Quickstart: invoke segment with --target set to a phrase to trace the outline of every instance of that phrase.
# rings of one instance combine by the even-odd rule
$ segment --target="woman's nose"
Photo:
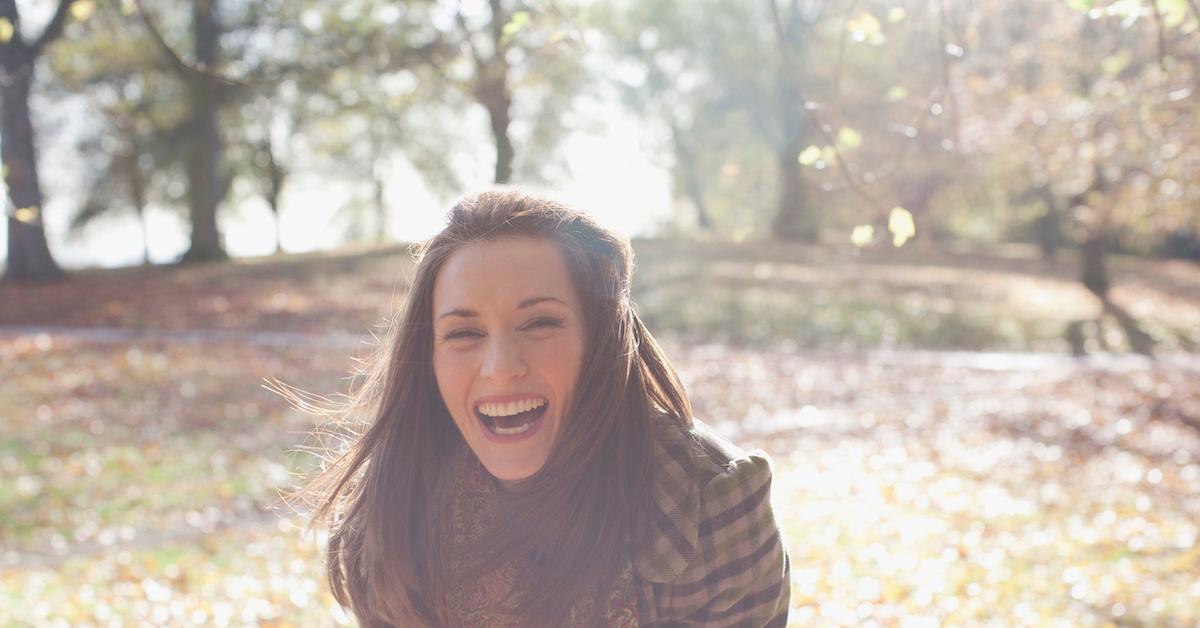
[[[487,378],[497,380],[506,380],[519,377],[525,374],[527,367],[519,347],[513,340],[501,337],[497,337],[489,344],[480,373]]]

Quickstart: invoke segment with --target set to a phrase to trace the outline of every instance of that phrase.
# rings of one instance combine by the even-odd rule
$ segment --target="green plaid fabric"
[[[789,560],[770,503],[771,467],[762,451],[745,452],[717,434],[711,427],[697,420],[687,434],[677,429],[656,439],[655,501],[658,507],[657,532],[651,544],[634,559],[640,625],[649,626],[773,627],[786,625],[790,593]]]

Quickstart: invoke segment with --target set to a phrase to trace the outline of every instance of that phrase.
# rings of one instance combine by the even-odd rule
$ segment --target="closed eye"
[[[445,335],[444,338],[450,340],[465,338],[476,337],[482,336],[479,333],[471,330],[458,330]]]
[[[562,319],[547,317],[536,319],[528,324],[525,329],[553,328],[562,327],[564,322]]]

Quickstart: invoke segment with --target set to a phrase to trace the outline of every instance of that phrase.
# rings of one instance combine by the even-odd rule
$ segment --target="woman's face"
[[[434,346],[433,368],[441,396],[464,439],[488,471],[506,487],[537,472],[545,463],[564,424],[585,348],[585,321],[581,303],[558,247],[550,240],[527,237],[504,237],[466,245],[449,256],[435,279],[433,293]]]

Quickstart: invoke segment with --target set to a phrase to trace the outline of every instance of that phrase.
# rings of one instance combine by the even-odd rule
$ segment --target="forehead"
[[[530,296],[551,296],[572,304],[576,303],[576,293],[566,262],[559,248],[551,239],[511,236],[467,244],[450,255],[443,264],[434,282],[433,303],[436,315],[440,310],[458,307],[489,306],[500,308],[511,306]]]

